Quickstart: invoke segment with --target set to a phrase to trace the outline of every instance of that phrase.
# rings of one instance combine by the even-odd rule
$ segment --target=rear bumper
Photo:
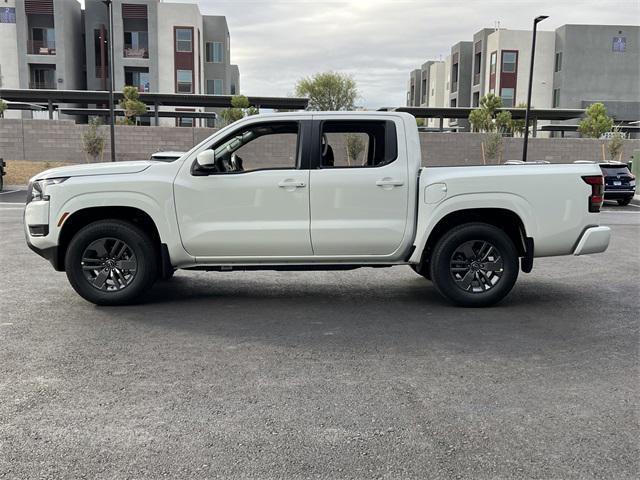
[[[573,254],[577,256],[604,252],[608,247],[610,239],[610,228],[605,226],[599,226],[597,227],[590,227],[585,230],[579,240]]]
[[[635,190],[621,190],[617,191],[613,190],[606,191],[605,189],[604,196],[605,200],[615,200],[628,198],[632,198],[635,194]]]

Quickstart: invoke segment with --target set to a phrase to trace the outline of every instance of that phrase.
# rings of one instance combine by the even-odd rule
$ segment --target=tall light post
[[[525,123],[524,136],[522,162],[527,162],[528,139],[529,133],[529,121],[533,79],[533,75],[537,28],[537,24],[549,17],[545,15],[542,15],[535,18],[533,24],[533,32],[532,39],[531,56],[529,76],[529,81],[527,95],[527,99],[525,115]]]
[[[114,102],[114,81],[113,68],[114,50],[113,43],[114,45],[113,36],[113,17],[112,0],[103,0],[103,2],[107,7],[109,19],[108,36],[109,49],[108,62],[108,72],[109,80],[108,84],[109,96],[110,124],[111,161],[116,162],[115,141],[115,125]]]

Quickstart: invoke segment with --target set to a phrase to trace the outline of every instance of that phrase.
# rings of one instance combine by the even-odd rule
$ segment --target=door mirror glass
[[[211,168],[215,166],[215,162],[216,158],[214,150],[208,149],[197,154],[196,161],[200,167]]]

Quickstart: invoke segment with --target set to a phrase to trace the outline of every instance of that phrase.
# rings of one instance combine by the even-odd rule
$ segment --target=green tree
[[[500,97],[492,93],[489,93],[483,97],[480,101],[480,108],[484,110],[490,114],[492,118],[495,116],[497,109],[502,108],[502,101]]]
[[[103,124],[98,117],[91,119],[90,121],[87,130],[82,136],[82,143],[83,151],[95,161],[98,156],[102,157],[105,145],[105,137],[101,133],[99,127]]]
[[[118,122],[125,125],[134,125],[136,122],[136,117],[145,114],[147,111],[147,107],[143,102],[139,100],[139,93],[137,87],[133,86],[125,86],[123,90],[123,98],[119,101],[119,106],[124,112],[125,117],[123,122]]]
[[[468,118],[474,132],[483,132],[490,131],[493,125],[491,115],[484,109],[479,108],[471,111]]]
[[[498,109],[502,107],[502,103],[501,98],[490,92],[480,100],[479,108],[472,110],[468,118],[474,132],[493,132],[497,130],[502,133],[506,133],[510,132],[510,124],[511,114],[508,112],[498,112]]]
[[[5,102],[0,98],[0,118],[4,118],[4,112],[6,111],[7,107],[7,103]]]
[[[517,135],[521,136],[524,134],[525,126],[525,120],[523,119],[516,120],[512,119],[510,127],[512,132]],[[527,104],[523,102],[516,105],[516,108],[522,109],[526,109]]]
[[[351,133],[346,135],[345,140],[345,147],[347,158],[347,162],[349,166],[356,163],[360,155],[365,149],[365,143],[361,136],[355,133]]]
[[[512,114],[508,111],[501,111],[496,114],[495,119],[495,125],[497,132],[502,133],[510,133],[512,130]]]
[[[229,124],[248,116],[259,113],[258,109],[250,105],[250,103],[247,97],[242,95],[236,95],[232,97],[231,102],[232,107],[224,110],[221,112],[221,116],[225,123],[225,124]]]
[[[612,130],[614,122],[612,118],[607,115],[606,107],[601,103],[597,102],[590,105],[585,112],[586,118],[580,121],[578,126],[578,130],[583,136],[594,138],[600,138],[603,134]]]
[[[304,78],[299,80],[295,88],[295,94],[298,96],[309,97],[309,102],[308,109],[318,111],[328,111],[351,110],[355,109],[355,102],[358,97],[358,92],[355,80],[350,76],[330,71],[328,72],[318,73],[310,77]]]

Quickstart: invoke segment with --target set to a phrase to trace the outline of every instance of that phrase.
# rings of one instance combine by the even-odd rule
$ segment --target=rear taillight
[[[588,211],[595,213],[599,212],[603,202],[604,198],[604,177],[601,175],[595,175],[591,176],[583,176],[582,178],[585,182],[591,186],[591,194],[588,200]]]

